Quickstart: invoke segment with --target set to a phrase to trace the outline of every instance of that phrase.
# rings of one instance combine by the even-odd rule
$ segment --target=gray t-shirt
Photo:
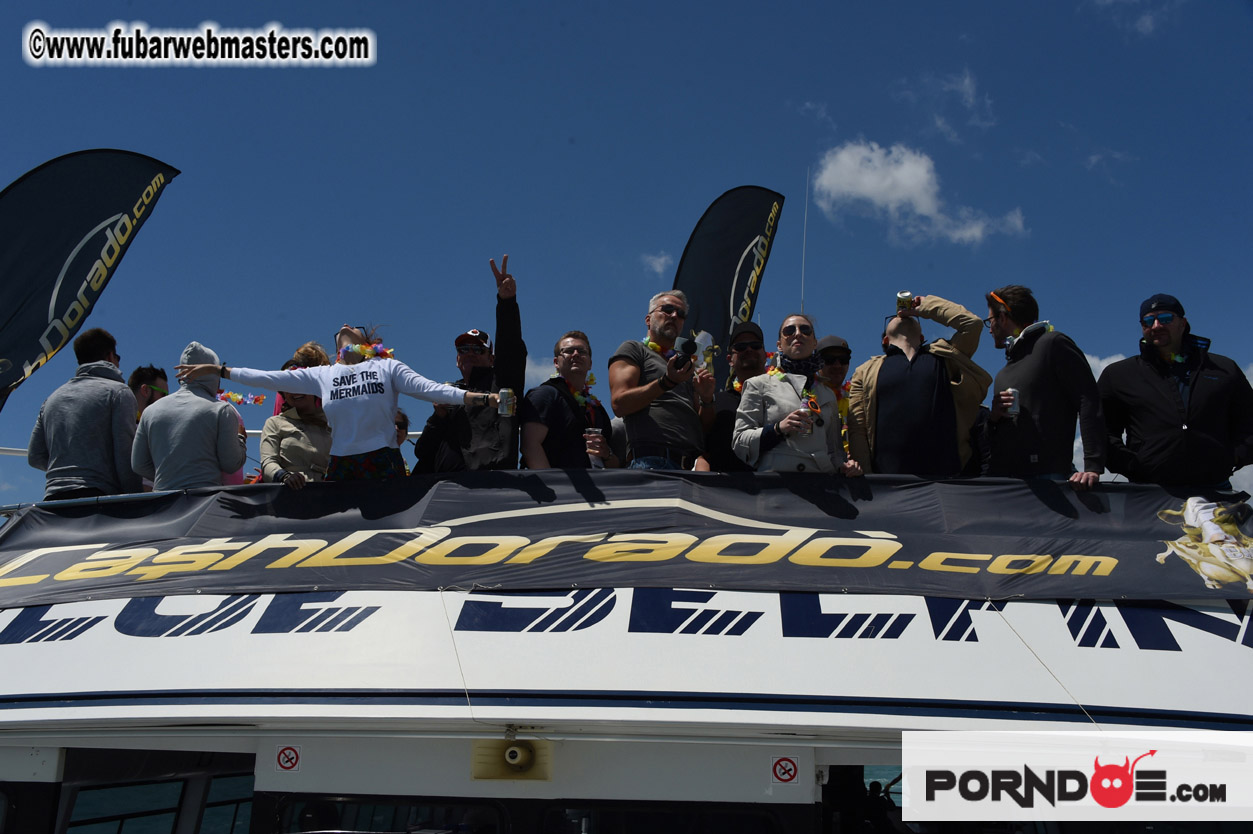
[[[693,455],[702,453],[704,448],[704,434],[698,411],[694,405],[694,388],[689,380],[664,393],[643,410],[624,416],[628,439],[634,455],[649,454],[648,446],[664,446],[676,454]],[[665,376],[668,361],[642,342],[632,340],[623,343],[609,360],[610,365],[618,361],[626,361],[640,368],[639,386]]]

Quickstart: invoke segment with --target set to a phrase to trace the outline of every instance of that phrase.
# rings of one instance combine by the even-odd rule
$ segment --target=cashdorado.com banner
[[[61,349],[68,346],[92,310],[142,226],[150,216],[166,186],[180,171],[151,157],[127,151],[101,149],[82,151],[59,157],[32,170],[0,192],[0,227],[6,231],[0,242],[0,409],[10,393]]]
[[[298,493],[272,485],[31,506],[0,530],[0,609],[75,600],[193,593],[288,592],[323,590],[544,589],[636,587],[924,595],[970,599],[1228,599],[1243,610],[1253,593],[1250,507],[1223,496],[1127,485],[1106,485],[1090,493],[1075,493],[1064,483],[983,479],[937,483],[883,476],[845,480],[819,475],[668,474],[624,471],[472,472],[444,479],[423,476],[390,483],[314,484]]]

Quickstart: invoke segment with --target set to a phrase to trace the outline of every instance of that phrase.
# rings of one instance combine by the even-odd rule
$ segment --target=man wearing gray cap
[[[1106,367],[1098,382],[1109,437],[1108,468],[1132,481],[1169,485],[1228,486],[1233,471],[1253,461],[1253,389],[1239,366],[1229,358],[1209,352],[1210,339],[1192,334],[1182,304],[1173,295],[1155,294],[1140,306],[1140,354]]]

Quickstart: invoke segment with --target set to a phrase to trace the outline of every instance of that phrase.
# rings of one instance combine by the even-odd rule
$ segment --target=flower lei
[[[362,345],[360,344],[345,345],[339,352],[339,360],[345,360],[349,354],[357,354],[369,358],[394,358],[394,350],[385,347],[381,344]]]
[[[649,339],[644,342],[649,348],[667,360],[675,355],[675,351],[672,349],[667,351],[663,351],[660,345]]]
[[[253,395],[255,394],[242,395],[236,392],[229,392],[219,389],[217,393],[217,401],[229,402],[236,405],[243,404],[251,405],[255,404],[259,405],[264,403],[266,399],[266,395]]]
[[[579,406],[587,411],[594,424],[594,409],[600,405],[600,401],[590,390],[596,383],[595,373],[588,373],[584,387],[578,391],[558,373],[553,373],[550,378],[562,380]]]
[[[809,387],[802,388],[801,397],[802,405],[817,415],[821,415],[821,408],[819,404],[815,393]],[[786,375],[777,365],[769,368],[768,375],[773,376],[781,380],[786,380]]]

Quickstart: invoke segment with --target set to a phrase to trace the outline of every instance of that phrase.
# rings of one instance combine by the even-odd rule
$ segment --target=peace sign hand
[[[513,277],[507,270],[508,255],[506,253],[502,258],[501,266],[498,270],[494,259],[488,259],[496,281],[498,296],[502,299],[516,298],[516,283]]]

